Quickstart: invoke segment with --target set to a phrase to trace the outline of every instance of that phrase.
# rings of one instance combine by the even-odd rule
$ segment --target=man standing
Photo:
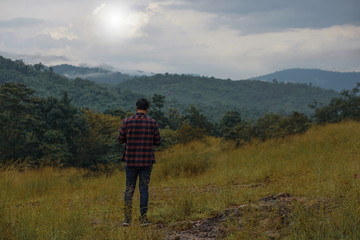
[[[125,150],[122,159],[125,163],[126,179],[126,189],[124,195],[125,210],[124,208],[125,217],[124,226],[129,226],[131,222],[132,206],[132,199],[136,185],[137,178],[139,177],[140,205],[140,223],[143,225],[148,225],[149,223],[147,216],[149,194],[148,193],[148,186],[150,182],[150,178],[153,164],[155,163],[155,158],[153,146],[160,146],[161,142],[161,138],[158,128],[158,123],[147,115],[149,108],[149,102],[145,99],[139,99],[136,103],[136,114],[124,120],[119,131],[118,139],[119,143],[126,143]]]

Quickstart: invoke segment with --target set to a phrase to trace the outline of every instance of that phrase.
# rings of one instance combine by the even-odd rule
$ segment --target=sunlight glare
[[[147,21],[146,16],[142,13],[132,11],[130,7],[114,5],[103,4],[94,10],[93,15],[95,18],[97,28],[95,30],[96,34],[104,40],[109,41],[115,41],[123,39],[127,39],[135,37],[139,34],[138,31]]]

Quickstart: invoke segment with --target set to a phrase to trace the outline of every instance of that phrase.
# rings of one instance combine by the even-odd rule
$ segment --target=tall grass
[[[305,134],[283,139],[276,139],[263,142],[256,142],[237,148],[229,148],[221,139],[210,138],[184,145],[177,145],[170,149],[157,153],[157,163],[154,167],[150,187],[149,218],[163,228],[141,228],[136,221],[129,229],[121,227],[123,216],[123,193],[125,186],[125,175],[123,171],[115,170],[112,175],[89,175],[86,171],[75,169],[61,169],[46,167],[36,170],[26,170],[18,171],[9,167],[0,170],[0,239],[164,239],[168,230],[176,227],[179,222],[206,218],[214,215],[232,206],[257,202],[259,198],[281,192],[287,192],[294,196],[303,196],[307,203],[299,203],[290,214],[291,223],[283,233],[290,239],[355,239],[360,236],[360,181],[355,174],[360,174],[360,122],[346,122],[313,127]],[[259,214],[251,211],[242,216],[248,220],[246,224],[242,223],[239,232],[239,223],[229,220],[220,226],[226,231],[221,236],[228,239],[251,238],[265,239],[267,235],[259,229]],[[136,190],[133,205],[134,220],[139,216],[139,194]]]

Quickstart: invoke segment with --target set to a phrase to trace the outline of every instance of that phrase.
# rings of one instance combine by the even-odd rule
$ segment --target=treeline
[[[158,74],[151,76],[144,76],[125,81],[118,85],[118,89],[127,89],[133,92],[151,97],[155,94],[159,94],[166,97],[165,107],[175,107],[183,112],[191,103],[204,111],[203,113],[211,122],[218,122],[223,114],[230,110],[236,110],[242,113],[243,117],[255,120],[269,112],[278,113],[282,115],[287,115],[295,111],[301,112],[309,116],[313,114],[313,110],[307,106],[315,101],[326,104],[334,97],[338,97],[339,93],[332,90],[328,90],[306,84],[268,82],[256,80],[247,80],[235,81],[218,79],[211,77],[204,77],[175,74]],[[184,106],[181,106],[175,103],[180,103]]]
[[[204,114],[193,105],[186,109],[184,115],[180,116],[176,109],[169,109],[166,116],[161,110],[163,106],[164,96],[155,94],[152,99],[155,104],[155,108],[152,112],[155,118],[159,120],[159,125],[164,129],[162,133],[165,137],[165,145],[172,145],[180,143],[185,143],[209,135],[223,138],[235,142],[237,146],[255,139],[263,141],[273,138],[282,138],[296,134],[301,134],[308,130],[312,124],[323,124],[340,122],[344,120],[353,120],[360,121],[360,96],[358,95],[360,84],[359,82],[356,87],[351,90],[345,90],[337,97],[332,98],[328,105],[320,105],[316,102],[309,106],[315,110],[312,119],[302,113],[296,112],[283,116],[276,113],[266,113],[261,117],[254,121],[243,118],[239,111],[234,110],[226,112],[217,123],[213,123],[208,121]]]
[[[98,83],[107,80],[101,74],[101,69],[83,69],[83,77],[94,79],[91,70],[98,78],[96,82],[80,78],[70,79],[56,73],[58,67],[47,67],[40,63],[33,65],[27,65],[21,60],[13,61],[0,56],[0,85],[9,82],[26,84],[26,86],[36,91],[34,94],[39,97],[46,98],[51,96],[61,98],[63,92],[67,92],[74,106],[81,108],[85,107],[100,112],[119,107],[126,111],[133,109],[133,102],[142,97],[151,98],[155,93],[166,97],[164,108],[175,108],[183,115],[190,104],[194,104],[197,109],[201,109],[206,118],[213,123],[218,122],[227,111],[234,110],[241,112],[242,117],[255,120],[267,113],[272,112],[284,115],[291,114],[293,110],[310,116],[315,112],[307,106],[315,100],[321,103],[327,103],[334,97],[338,97],[339,93],[332,90],[327,90],[305,84],[283,83],[275,83],[251,80],[234,81],[218,79],[211,77],[203,77],[180,74],[157,74],[153,76],[144,76],[124,81],[115,86]],[[121,81],[121,76],[113,75],[114,81]]]
[[[23,84],[15,83],[5,83],[0,88],[0,163],[5,164],[9,162],[25,163],[32,166],[49,165],[70,166],[95,169],[103,169],[119,163],[123,148],[116,140],[118,130],[123,119],[134,112],[124,111],[120,108],[107,110],[103,113],[97,113],[90,109],[80,109],[72,105],[71,100],[66,92],[59,98],[52,97],[42,98],[34,96],[34,91]],[[286,116],[269,113],[252,122],[245,120],[237,110],[229,111],[223,115],[219,121],[215,123],[210,122],[200,110],[191,104],[182,115],[177,109],[164,109],[165,96],[154,94],[151,100],[151,106],[149,114],[158,121],[163,141],[162,149],[177,144],[182,144],[208,136],[221,137],[225,140],[234,141],[238,146],[253,139],[259,139],[263,141],[267,139],[284,137],[305,132],[313,124],[323,124],[331,122],[337,122],[348,119],[360,120],[360,99],[358,95],[360,83],[352,91],[343,91],[340,96],[332,99],[328,105],[319,107],[314,103],[315,114],[312,121],[304,114],[296,112]]]
[[[71,104],[71,100],[65,91],[63,98],[59,99],[52,97],[45,98],[33,97],[34,91],[28,88],[24,84],[6,83],[0,87],[0,159],[1,163],[6,163],[10,161],[29,164],[33,166],[46,165],[54,165],[84,167],[95,167],[102,164],[106,165],[118,162],[121,151],[119,144],[116,144],[115,137],[121,118],[105,114],[94,113],[93,111],[84,109],[79,110]]]

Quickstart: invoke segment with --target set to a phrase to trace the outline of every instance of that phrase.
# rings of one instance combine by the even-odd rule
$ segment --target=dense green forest
[[[122,149],[116,141],[116,135],[122,120],[127,116],[133,114],[135,101],[143,95],[124,89],[109,89],[87,80],[78,79],[70,80],[55,73],[51,68],[45,69],[41,64],[27,65],[20,61],[13,61],[1,58],[0,71],[0,164],[11,162],[25,163],[32,166],[51,165],[84,167],[98,170],[119,163]],[[182,111],[176,108],[166,108],[167,96],[155,93],[148,98],[151,102],[151,108],[149,114],[158,121],[163,141],[162,148],[201,139],[206,136],[215,136],[234,143],[234,146],[240,146],[255,139],[262,141],[273,138],[283,138],[291,135],[304,133],[313,124],[321,124],[337,122],[349,119],[360,121],[359,83],[354,89],[343,91],[340,95],[336,95],[326,104],[313,103],[311,108],[314,112],[312,118],[303,113],[296,111],[286,114],[280,114],[269,111],[252,121],[235,109],[227,108],[219,117],[219,121],[213,121],[195,104],[186,99],[187,107]],[[148,80],[149,88],[157,80],[159,86],[166,88],[167,84],[179,77],[176,86],[193,82],[193,87],[200,83],[205,84],[204,88],[214,88],[218,80],[185,76],[189,80],[183,81],[184,76],[164,74],[150,78],[139,78],[132,80],[140,87],[147,89],[141,82]],[[279,88],[290,92],[296,89],[309,89],[308,85],[265,83],[264,87],[276,92],[276,86],[283,86],[288,88]],[[230,81],[223,80],[230,96],[235,85]],[[99,103],[109,107],[102,113],[95,110]],[[183,88],[179,88],[185,98],[192,91],[185,92]],[[249,88],[252,89],[250,81],[245,81]],[[212,97],[204,96],[206,100],[211,101]],[[214,92],[214,97],[219,98],[219,93]],[[309,87],[315,91],[320,89]],[[251,91],[257,91],[256,86]]]
[[[103,113],[98,113],[88,109],[80,109],[72,105],[72,100],[65,91],[60,99],[52,96],[44,98],[34,96],[35,91],[29,88],[25,84],[6,82],[0,86],[0,165],[8,162],[25,163],[31,166],[54,165],[84,167],[96,170],[103,170],[112,165],[119,163],[122,149],[116,141],[116,134],[123,119],[134,113],[124,111],[120,109],[108,110]],[[181,114],[176,108],[164,112],[165,95],[154,94],[151,99],[151,108],[149,115],[155,118],[159,123],[163,140],[163,148],[192,141],[201,139],[206,136],[216,136],[235,143],[235,147],[256,139],[263,141],[273,138],[281,138],[292,135],[304,133],[313,123],[305,114],[297,112],[284,116],[274,113],[268,113],[259,118],[254,122],[250,122],[242,117],[239,111],[228,111],[215,123],[209,121],[205,115],[192,104]],[[348,119],[360,120],[360,99],[358,95],[360,83],[353,90],[342,92],[340,96],[332,99],[328,105],[320,107],[313,104],[315,111],[314,119],[315,123],[322,124],[329,122],[337,122]]]
[[[212,117],[208,116],[211,120],[220,120],[214,116],[219,117],[228,110],[236,110],[242,112],[243,116],[250,119],[255,119],[268,112],[278,113],[282,115],[287,115],[294,111],[298,111],[310,116],[314,111],[308,106],[315,101],[321,104],[327,104],[331,99],[339,94],[332,90],[326,90],[305,84],[281,83],[250,80],[235,81],[204,77],[200,77],[188,75],[168,74],[158,74],[153,76],[136,77],[135,79],[128,80],[119,84],[117,89],[128,89],[134,92],[144,94],[148,96],[155,94],[160,94],[165,96],[168,101],[178,102],[187,105],[194,104],[206,112],[211,112]]]
[[[144,76],[122,82],[115,87],[111,87],[80,78],[70,79],[56,73],[52,67],[46,67],[40,63],[33,65],[27,65],[21,60],[14,61],[0,57],[0,85],[6,82],[23,83],[30,88],[35,90],[35,96],[46,97],[52,96],[60,98],[65,90],[75,106],[81,108],[85,107],[100,112],[119,108],[125,111],[133,110],[133,104],[140,96],[149,98],[156,93],[166,97],[164,109],[176,109],[183,114],[191,104],[196,106],[210,121],[215,122],[219,121],[222,115],[231,110],[240,111],[243,118],[255,120],[264,114],[270,112],[287,115],[295,111],[311,116],[315,111],[307,106],[315,101],[321,104],[327,104],[331,98],[338,96],[337,92],[323,89],[304,84],[276,83],[257,81],[235,81],[187,75],[169,74],[160,74],[148,77]]]
[[[27,65],[21,60],[14,61],[0,57],[0,84],[3,84],[7,82],[18,83],[22,83],[36,91],[36,96],[43,97],[47,97],[52,96],[60,98],[66,91],[75,106],[93,109],[99,111],[104,111],[108,109],[114,109],[120,107],[124,109],[132,109],[134,101],[143,95],[138,94],[125,90],[118,90],[114,91],[110,88],[97,84],[92,81],[79,78],[73,79],[69,79],[54,72],[53,68],[46,68],[41,63],[33,65]]]

